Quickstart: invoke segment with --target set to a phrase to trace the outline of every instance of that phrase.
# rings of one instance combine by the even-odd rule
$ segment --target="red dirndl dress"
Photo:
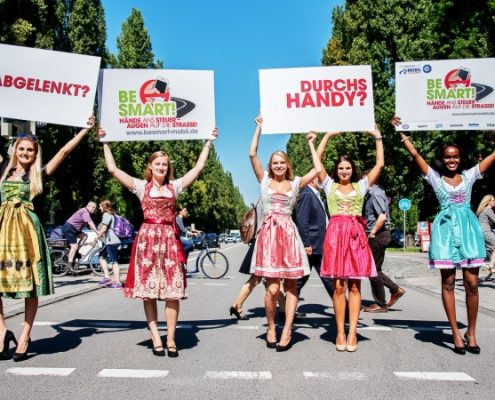
[[[175,217],[176,194],[172,184],[167,185],[168,190],[172,193],[172,197],[150,197],[150,191],[152,187],[151,182],[146,185],[144,196],[141,202],[144,218],[143,222],[134,241],[124,292],[125,297],[132,298],[167,300],[184,299],[188,297],[185,271],[181,262],[182,258],[182,247],[176,234]]]

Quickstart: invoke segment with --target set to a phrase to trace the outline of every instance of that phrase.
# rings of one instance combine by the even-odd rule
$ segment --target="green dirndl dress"
[[[16,299],[36,297],[53,294],[54,287],[49,250],[42,226],[37,216],[34,212],[32,203],[29,199],[30,191],[30,182],[4,181],[0,186],[1,201],[0,212],[0,296],[4,298]]]

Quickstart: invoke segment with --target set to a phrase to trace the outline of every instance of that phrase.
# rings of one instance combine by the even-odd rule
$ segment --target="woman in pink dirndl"
[[[271,155],[268,166],[268,171],[264,171],[257,154],[258,145],[262,127],[262,119],[259,115],[255,120],[257,125],[255,130],[250,149],[250,159],[255,174],[261,185],[261,194],[264,217],[257,236],[252,263],[252,270],[258,276],[265,277],[268,281],[265,299],[265,306],[268,328],[266,338],[266,347],[275,348],[279,352],[288,350],[291,346],[292,325],[298,300],[297,280],[310,273],[306,254],[296,226],[291,218],[292,210],[296,203],[298,192],[315,178],[321,169],[321,164],[314,147],[314,140],[316,135],[313,131],[307,136],[314,166],[312,170],[302,177],[294,177],[291,164],[286,153],[282,151],[277,151]],[[275,320],[275,312],[277,300],[280,290],[280,281],[284,278],[284,285],[286,297],[286,320],[280,340],[277,344]]]
[[[177,196],[194,182],[204,168],[212,141],[218,136],[216,128],[211,139],[207,140],[195,166],[181,178],[174,180],[171,162],[167,154],[159,150],[149,157],[143,180],[132,177],[117,167],[108,143],[102,143],[107,168],[111,174],[140,199],[144,217],[143,222],[134,241],[124,292],[125,297],[142,299],[147,320],[150,329],[154,356],[165,356],[165,350],[158,329],[157,299],[166,302],[165,313],[167,325],[167,341],[166,346],[169,357],[177,357],[178,353],[175,341],[175,334],[179,311],[179,300],[188,298],[185,272],[183,266],[185,261],[182,248],[178,238],[175,223],[175,208]],[[105,135],[104,130],[100,128],[100,138]]]
[[[376,269],[364,227],[365,223],[362,214],[364,199],[369,187],[373,185],[379,176],[384,166],[384,154],[381,133],[375,129],[369,133],[374,136],[376,144],[376,164],[365,178],[358,180],[358,173],[352,160],[349,156],[342,156],[335,162],[332,177],[328,176],[324,167],[319,175],[319,179],[327,197],[330,219],[324,239],[323,256],[320,275],[326,277],[334,279],[334,288],[333,301],[337,332],[336,341],[336,350],[354,352],[357,348],[357,327],[361,306],[361,279],[376,276]],[[338,132],[327,132],[318,146],[318,155],[321,159],[328,141],[332,137],[338,135]],[[346,295],[347,287],[349,292],[349,331],[346,339],[345,328],[345,317],[347,304]]]

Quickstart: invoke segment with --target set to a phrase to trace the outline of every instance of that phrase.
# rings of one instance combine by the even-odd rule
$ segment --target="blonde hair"
[[[490,202],[495,199],[495,198],[493,195],[489,194],[487,195],[485,195],[480,202],[476,212],[476,215],[479,216],[483,210],[485,210]]]
[[[271,165],[274,156],[279,156],[283,158],[287,165],[287,171],[286,169],[285,179],[290,180],[294,180],[294,175],[292,167],[292,164],[288,156],[284,151],[279,150],[272,153],[272,154],[269,160],[268,165],[268,173],[269,177],[273,179],[274,177],[273,170],[272,172]]]
[[[42,163],[41,148],[38,142],[34,141],[29,138],[16,139],[13,151],[5,170],[0,179],[0,184],[4,182],[8,177],[10,171],[16,167],[18,163],[18,160],[16,155],[17,147],[21,141],[28,141],[32,143],[36,154],[35,158],[33,162],[29,167],[28,173],[30,186],[30,201],[37,195],[41,193],[43,189],[42,180]]]
[[[157,158],[162,157],[166,157],[167,159],[167,163],[168,167],[166,176],[165,177],[165,183],[169,183],[173,178],[173,169],[172,164],[170,158],[165,152],[161,151],[157,151],[153,153],[152,153],[148,160],[146,167],[146,169],[144,175],[144,179],[149,182],[152,178],[152,174],[149,168],[150,164]]]

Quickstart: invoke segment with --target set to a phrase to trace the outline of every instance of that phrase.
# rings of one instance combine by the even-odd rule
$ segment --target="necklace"
[[[21,172],[19,172],[16,170],[15,169],[12,173],[12,177],[13,176],[17,178],[22,178],[26,173],[25,171]]]

